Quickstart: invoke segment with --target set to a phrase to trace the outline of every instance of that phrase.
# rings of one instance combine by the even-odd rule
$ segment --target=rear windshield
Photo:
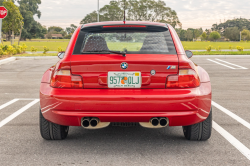
[[[103,54],[107,53],[107,54],[111,53],[108,51],[124,52],[127,54],[176,54],[176,51],[173,42],[172,38],[167,28],[162,29],[162,28],[157,30],[157,28],[151,29],[120,29],[118,28],[110,30],[108,29],[103,30],[103,29],[91,31],[91,28],[84,31],[84,29],[80,31],[77,41],[76,46],[75,44],[74,54],[84,54],[97,53],[99,52]]]

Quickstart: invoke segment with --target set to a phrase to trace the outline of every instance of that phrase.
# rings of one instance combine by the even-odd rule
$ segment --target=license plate
[[[108,72],[108,87],[111,88],[141,88],[141,72]]]

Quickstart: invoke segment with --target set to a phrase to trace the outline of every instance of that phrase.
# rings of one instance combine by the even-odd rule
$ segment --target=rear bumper
[[[201,83],[201,86],[197,88],[183,89],[63,89],[51,88],[49,84],[45,83],[41,83],[40,94],[40,100],[41,110],[45,118],[50,121],[57,124],[69,126],[80,126],[81,118],[84,117],[95,117],[99,118],[101,122],[148,122],[153,117],[167,117],[169,120],[169,126],[185,126],[194,124],[205,120],[209,116],[211,105],[211,85],[209,81],[208,83]]]

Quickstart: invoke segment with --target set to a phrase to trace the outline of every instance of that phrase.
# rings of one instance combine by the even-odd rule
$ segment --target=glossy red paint
[[[200,87],[187,89],[110,89],[65,89],[51,88],[48,83],[42,83],[40,91],[41,105],[43,116],[48,120],[57,124],[75,126],[80,126],[80,119],[83,117],[98,117],[103,122],[148,122],[153,117],[168,117],[170,121],[170,126],[178,126],[194,124],[199,122],[205,120],[211,107],[211,88],[210,83],[202,83]]]
[[[184,126],[198,123],[205,120],[209,114],[211,106],[211,86],[209,77],[206,71],[200,67],[195,65],[191,60],[186,57],[183,47],[173,27],[168,25],[169,30],[175,45],[177,55],[153,55],[155,56],[136,54],[129,54],[125,57],[117,55],[96,54],[86,55],[73,55],[73,51],[81,26],[78,27],[72,37],[65,53],[65,57],[59,61],[56,65],[48,69],[43,76],[40,91],[40,100],[41,110],[45,118],[50,121],[57,124],[69,126],[80,126],[80,121],[82,117],[97,117],[103,122],[147,122],[153,117],[165,117],[169,118],[169,126]],[[120,66],[121,62],[128,62],[129,68],[125,71],[140,71],[142,74],[142,87],[139,89],[109,89],[107,86],[107,71],[121,71]],[[200,86],[195,88],[171,89],[166,89],[166,81],[168,76],[173,75],[178,75],[179,69],[192,69],[196,71],[199,76],[200,82]],[[54,72],[61,69],[71,70],[72,75],[80,75],[83,79],[84,89],[69,89],[51,88],[50,82]],[[117,22],[106,22],[86,24],[84,27],[98,26],[124,25],[122,21]],[[162,23],[138,22],[133,22],[127,21],[126,24],[131,25],[144,25],[167,26]],[[178,67],[174,70],[166,71],[167,65],[174,65]],[[152,76],[149,72],[153,69],[156,70],[156,75]]]
[[[107,79],[102,79],[105,74],[106,76],[108,71],[121,71],[120,64],[125,61],[130,65],[126,71],[140,71],[142,74],[142,84],[143,84],[142,88],[165,88],[167,75],[172,75],[178,73],[178,59],[177,55],[166,55],[162,54],[156,55],[146,56],[143,54],[129,54],[125,57],[120,55],[100,54],[87,54],[83,56],[81,55],[72,55],[71,62],[71,70],[72,74],[77,75],[81,75],[83,79],[84,84],[84,88],[107,88]],[[151,69],[157,71],[155,75],[151,76],[150,83],[145,77],[150,74]],[[166,70],[168,65],[176,66],[176,69],[170,70]],[[99,83],[101,78],[101,84]]]

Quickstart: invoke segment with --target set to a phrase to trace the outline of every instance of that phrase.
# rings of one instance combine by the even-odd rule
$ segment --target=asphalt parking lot
[[[41,138],[39,128],[39,99],[39,89],[41,77],[46,69],[58,62],[58,58],[34,60],[36,59],[22,59],[0,65],[0,165],[107,165],[212,165],[216,166],[227,165],[250,165],[250,95],[250,56],[215,56],[193,57],[192,60],[197,64],[203,67],[209,74],[212,82],[213,98],[213,126],[212,137],[207,141],[201,142],[189,141],[185,139],[181,127],[168,127],[161,129],[149,129],[138,126],[125,128],[110,126],[104,129],[92,130],[87,130],[80,127],[70,127],[68,138],[62,141],[46,141]]]

